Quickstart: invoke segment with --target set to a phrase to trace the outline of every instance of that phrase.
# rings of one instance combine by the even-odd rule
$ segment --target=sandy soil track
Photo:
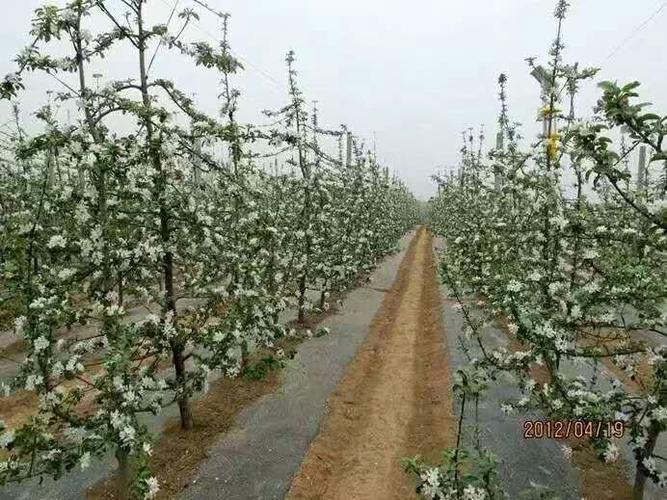
[[[418,231],[402,264],[397,278],[374,320],[369,334],[338,388],[328,401],[328,412],[318,436],[313,442],[291,487],[288,498],[295,499],[317,498],[338,499],[402,499],[415,498],[413,481],[401,470],[400,459],[415,454],[435,458],[443,448],[453,445],[454,427],[447,355],[442,342],[440,300],[430,234],[423,228]]]

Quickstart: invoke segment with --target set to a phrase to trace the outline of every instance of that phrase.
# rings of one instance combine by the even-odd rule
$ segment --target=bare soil
[[[398,277],[385,299],[371,326],[369,334],[338,388],[328,401],[328,411],[319,434],[313,442],[288,493],[289,499],[347,499],[382,500],[415,498],[413,480],[401,470],[400,459],[418,454],[435,459],[442,449],[453,445],[455,437],[448,358],[442,340],[441,307],[430,234],[422,227],[414,238],[399,271]]]

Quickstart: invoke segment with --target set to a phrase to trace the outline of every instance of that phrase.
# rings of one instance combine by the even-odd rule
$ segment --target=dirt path
[[[295,499],[309,498],[382,500],[414,498],[412,479],[401,470],[400,459],[414,454],[435,458],[443,448],[453,445],[454,429],[447,354],[442,344],[440,300],[430,234],[423,228],[418,231],[403,262],[397,278],[374,320],[369,334],[338,388],[328,401],[328,413],[319,434],[312,444],[292,484],[288,498]]]

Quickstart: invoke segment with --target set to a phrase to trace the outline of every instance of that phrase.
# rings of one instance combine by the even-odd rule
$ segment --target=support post
[[[504,151],[504,136],[502,130],[497,133],[496,138],[496,151]],[[497,192],[502,189],[502,180],[501,176],[498,172],[494,172],[494,186]]]
[[[639,158],[637,174],[637,190],[646,190],[648,182],[647,176],[646,161],[646,145],[641,145],[639,151]]]

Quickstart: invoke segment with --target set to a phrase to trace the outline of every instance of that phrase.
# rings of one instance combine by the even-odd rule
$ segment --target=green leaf
[[[624,92],[629,92],[633,90],[641,85],[639,81],[634,81],[632,82],[627,84],[623,86],[621,90]]]
[[[619,88],[617,86],[614,82],[608,81],[602,81],[598,83],[598,87],[602,88],[605,91],[612,91]]]

